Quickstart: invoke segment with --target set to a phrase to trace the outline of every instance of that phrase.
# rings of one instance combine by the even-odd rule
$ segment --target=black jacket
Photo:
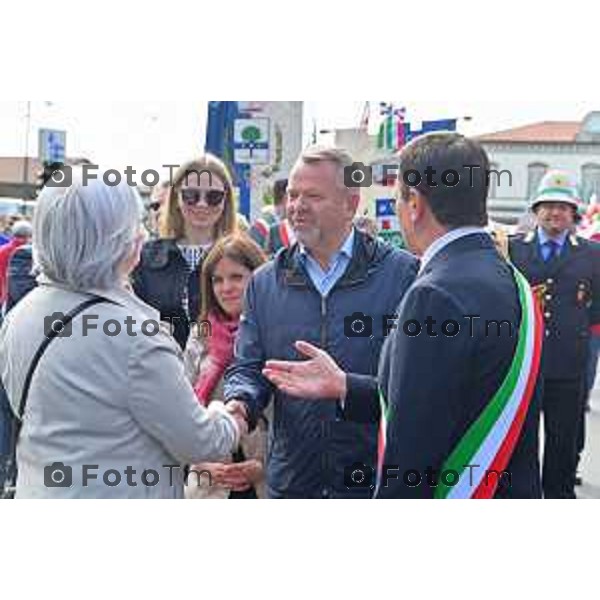
[[[384,315],[393,313],[416,274],[417,260],[405,253],[356,231],[353,257],[345,273],[324,300],[317,291],[299,260],[297,244],[280,252],[273,261],[262,267],[255,273],[248,287],[235,352],[235,362],[226,374],[225,393],[227,399],[240,399],[247,404],[253,422],[273,398],[274,414],[270,428],[267,464],[268,496],[294,498],[369,497],[373,491],[367,488],[347,488],[344,474],[357,461],[373,467],[376,457],[377,425],[344,421],[340,405],[330,400],[310,400],[294,399],[275,389],[260,373],[267,359],[295,360],[299,358],[293,343],[299,340],[310,342],[326,350],[345,371],[351,371],[373,379],[377,370],[379,355],[384,339],[382,324]],[[350,325],[361,317],[361,313],[366,328],[359,337],[351,335]]]
[[[6,308],[7,312],[13,308],[17,303],[37,285],[35,277],[32,273],[32,249],[31,245],[26,245],[17,249],[11,258],[8,268],[8,274]]]
[[[160,239],[147,242],[143,248],[140,263],[132,275],[132,285],[137,295],[148,304],[160,311],[161,319],[171,324],[173,336],[183,349],[189,336],[191,325],[196,319],[200,309],[200,281],[201,263],[193,272],[173,239]],[[189,300],[188,311],[184,305],[184,299],[187,292]]]
[[[511,269],[497,251],[489,235],[476,233],[453,241],[432,258],[406,295],[400,309],[398,328],[391,335],[383,349],[378,378],[390,410],[384,464],[398,468],[399,478],[390,480],[379,488],[378,498],[432,498],[437,489],[423,480],[420,486],[410,486],[414,479],[405,480],[404,474],[415,469],[423,476],[429,466],[440,475],[442,467],[459,441],[487,406],[506,376],[514,355],[521,315],[516,285]],[[521,498],[539,498],[541,494],[538,456],[539,390],[532,401],[514,452],[507,468],[512,479],[510,488],[505,480],[497,495]],[[402,324],[414,319],[422,323],[431,316],[436,322],[432,330],[437,336],[430,336],[424,326],[421,335],[412,337],[402,332]],[[454,338],[442,335],[442,323],[447,320],[459,322],[460,330]],[[495,324],[486,329],[486,321],[504,321],[512,323],[512,336],[507,324],[501,325],[499,334]],[[480,319],[466,319],[467,315],[477,315]]]
[[[542,362],[543,374],[546,379],[579,379],[585,375],[589,347],[590,327],[600,324],[600,245],[576,236],[568,237],[558,258],[546,263],[541,256],[538,237],[536,233],[510,239],[509,249],[512,261],[526,277],[535,290],[542,304],[546,330]]]

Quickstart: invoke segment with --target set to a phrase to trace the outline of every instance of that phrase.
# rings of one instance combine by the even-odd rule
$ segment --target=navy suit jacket
[[[532,233],[509,240],[510,255],[513,262],[537,290],[542,305],[546,329],[542,362],[544,378],[549,379],[579,379],[585,377],[591,327],[600,324],[600,244],[574,236],[568,237],[558,258],[549,262],[543,261],[537,234]]]
[[[516,346],[521,315],[516,284],[510,267],[498,253],[492,240],[487,234],[475,233],[452,242],[432,258],[411,287],[399,307],[398,329],[392,332],[382,351],[378,380],[391,410],[384,463],[398,467],[399,478],[379,487],[378,498],[433,498],[436,488],[425,481],[415,487],[408,484],[402,474],[415,469],[423,474],[429,467],[439,474],[444,463],[470,426],[480,415],[499,388],[511,364]],[[535,394],[508,469],[512,481],[502,480],[496,497],[541,498],[538,451],[539,393]],[[456,321],[461,329],[453,338],[442,334],[442,324],[448,320]],[[419,336],[406,335],[403,324],[414,319],[423,325]],[[509,321],[512,325],[512,336],[508,324],[486,326],[487,321]],[[429,327],[436,336],[428,334],[425,322],[429,317],[436,322]],[[447,324],[447,333],[454,333],[455,325]],[[359,412],[356,404],[348,410]]]

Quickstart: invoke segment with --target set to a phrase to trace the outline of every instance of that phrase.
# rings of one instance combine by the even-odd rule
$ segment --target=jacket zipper
[[[321,300],[321,331],[320,342],[322,350],[326,350],[327,342],[327,332],[326,328],[327,322],[327,297],[322,295]]]
[[[337,288],[342,289],[355,287],[363,283],[364,280],[358,280],[356,281],[346,282],[341,285],[336,284],[327,296],[321,296],[321,317],[320,340],[321,348],[327,351],[327,331],[326,327],[327,323],[327,299],[335,292]]]

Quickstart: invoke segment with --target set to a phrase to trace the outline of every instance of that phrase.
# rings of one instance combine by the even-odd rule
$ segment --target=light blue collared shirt
[[[474,234],[479,234],[481,233],[489,236],[488,232],[483,228],[479,227],[461,227],[450,231],[436,240],[427,248],[422,257],[421,260],[419,273],[422,273],[426,266],[432,259],[437,254],[444,248],[453,242],[463,237]]]
[[[537,230],[540,249],[543,260],[547,261],[551,250],[547,243],[549,241],[554,241],[558,246],[556,256],[560,256],[563,250],[567,238],[569,234],[569,230],[566,230],[556,237],[552,237],[548,236],[544,229],[539,226]]]
[[[331,258],[329,268],[324,271],[318,262],[313,258],[305,247],[300,244],[300,253],[301,261],[305,268],[309,277],[322,297],[326,297],[344,274],[353,256],[353,251],[355,235],[354,227],[340,248]]]

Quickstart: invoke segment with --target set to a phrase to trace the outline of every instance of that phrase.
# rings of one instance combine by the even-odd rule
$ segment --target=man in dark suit
[[[578,200],[576,180],[569,172],[551,171],[543,177],[531,207],[537,218],[537,228],[529,234],[510,240],[510,255],[513,262],[531,283],[541,304],[545,323],[545,338],[542,365],[544,388],[542,407],[544,418],[544,452],[542,476],[543,491],[546,498],[575,498],[574,486],[579,453],[583,448],[585,409],[585,380],[590,334],[600,329],[600,245],[572,234],[577,216]]]
[[[265,374],[274,383],[294,396],[301,391],[307,397],[318,392],[343,403],[345,419],[368,422],[379,418],[378,383],[388,424],[383,430],[378,498],[478,497],[484,476],[489,494],[503,497],[536,498],[541,496],[538,454],[539,405],[535,391],[539,361],[531,358],[528,371],[517,350],[519,339],[530,342],[528,357],[542,343],[539,322],[532,320],[533,297],[522,277],[501,257],[484,227],[487,223],[488,158],[479,144],[458,134],[436,133],[415,139],[400,153],[401,173],[397,211],[406,243],[422,259],[420,272],[399,307],[397,318],[390,316],[392,330],[382,351],[377,382],[348,373],[342,378],[336,364],[322,350],[303,344],[297,348],[311,359],[301,363],[268,362]],[[516,372],[527,380],[529,395],[523,394],[518,419],[512,420],[509,434],[495,440],[504,451],[506,470],[480,472],[490,454],[490,437],[500,423],[498,402]],[[476,453],[464,450],[475,440]],[[458,482],[453,471],[458,463],[460,471]],[[520,299],[519,293],[530,301],[526,306]],[[359,472],[355,483],[363,479]]]

